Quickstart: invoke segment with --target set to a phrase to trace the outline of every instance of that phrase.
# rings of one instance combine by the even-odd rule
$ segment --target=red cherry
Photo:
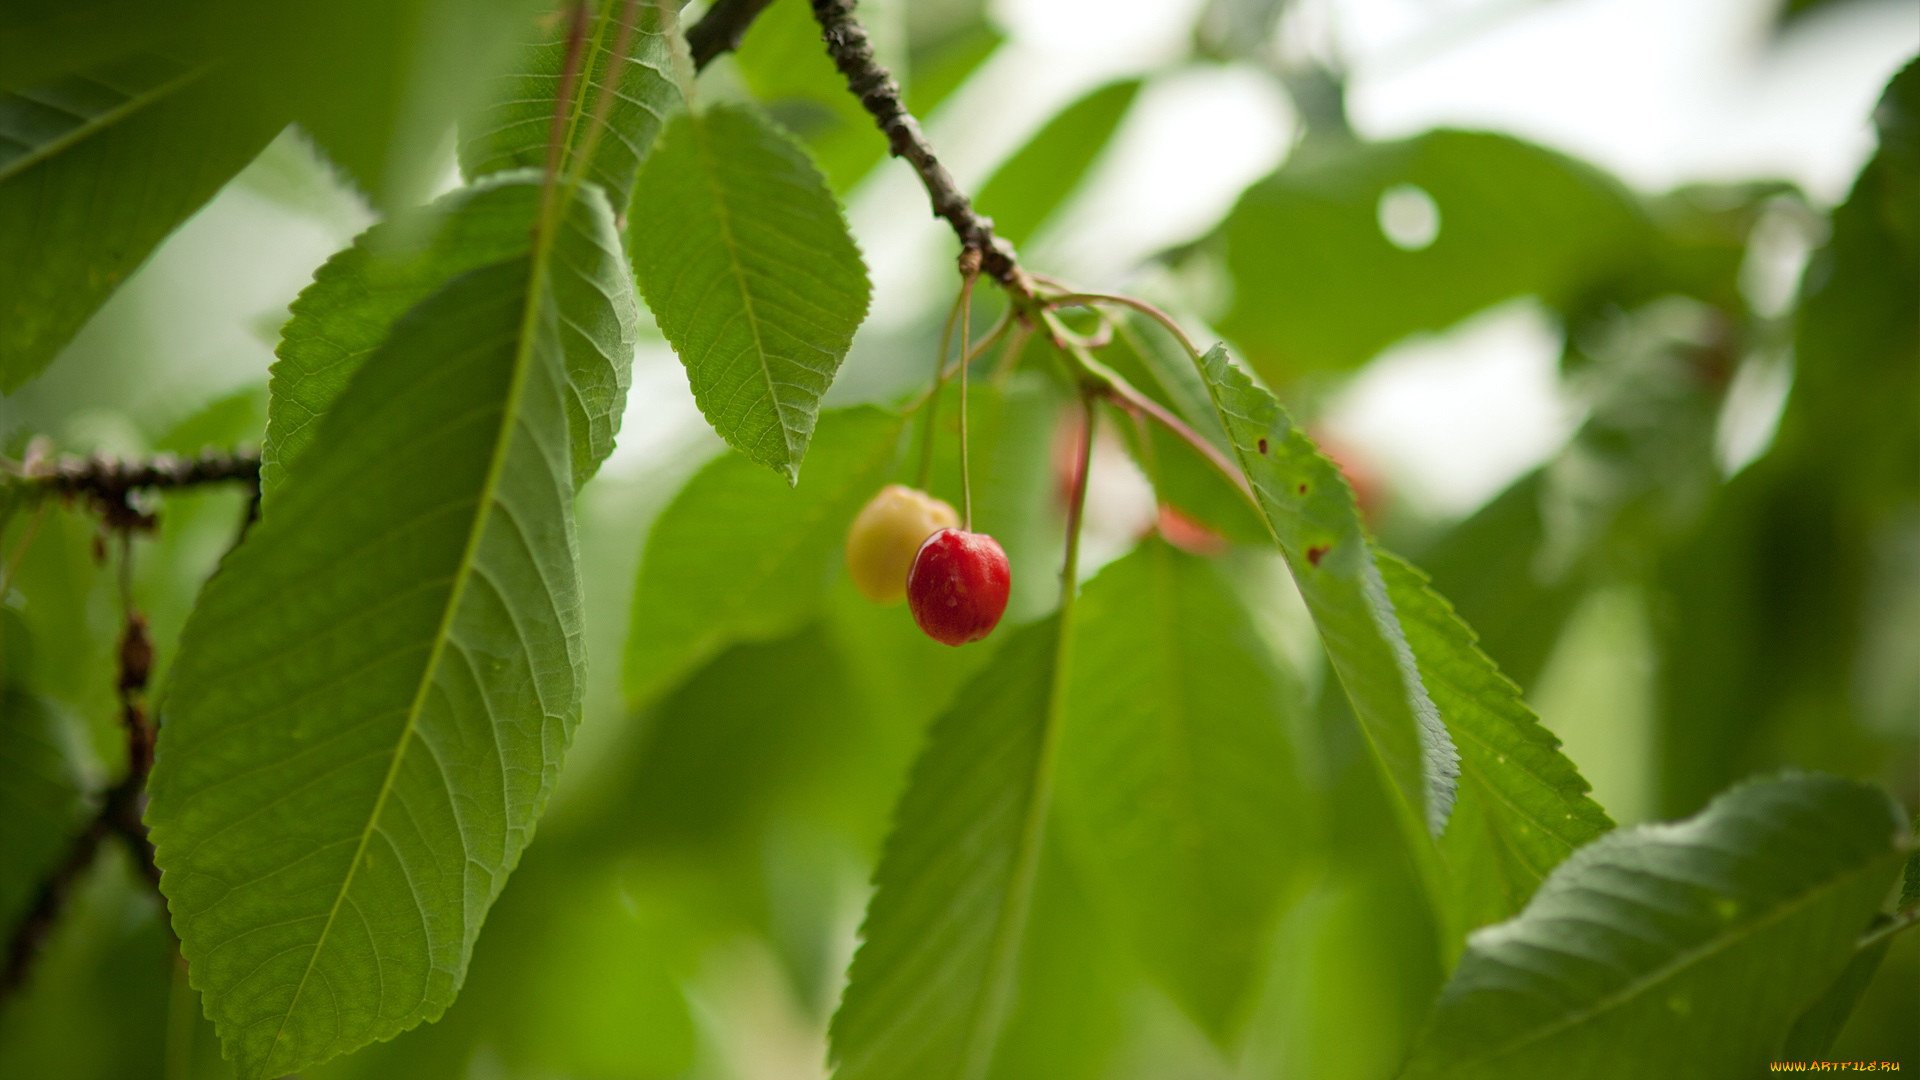
[[[935,532],[920,545],[906,581],[908,602],[916,623],[930,637],[951,647],[983,639],[996,627],[1006,609],[1010,587],[1010,567],[1002,547],[989,535],[948,528]]]

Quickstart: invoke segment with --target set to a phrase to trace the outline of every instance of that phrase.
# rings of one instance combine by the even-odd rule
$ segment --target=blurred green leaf
[[[243,1077],[279,1076],[439,1017],[456,994],[483,917],[527,844],[577,720],[584,664],[567,453],[566,382],[558,317],[525,258],[464,273],[410,312],[347,388],[267,514],[211,580],[184,633],[164,701],[148,817],[176,930],[209,1014]]]
[[[996,233],[1018,244],[1030,238],[1074,193],[1110,141],[1141,89],[1142,79],[1118,80],[1096,88],[1055,114],[1029,141],[1007,159],[980,189],[974,202],[992,215]]]
[[[1873,615],[1886,597],[1913,590],[1915,521],[1920,519],[1920,429],[1911,406],[1920,393],[1920,148],[1920,66],[1911,64],[1893,79],[1876,115],[1883,142],[1834,216],[1832,238],[1810,261],[1802,281],[1793,384],[1769,453],[1728,483],[1697,527],[1664,550],[1655,568],[1662,656],[1659,777],[1662,806],[1673,812],[1695,806],[1714,787],[1746,772],[1790,764],[1850,773],[1901,767],[1912,758],[1920,698],[1905,671],[1895,674],[1880,716],[1869,722]]]
[[[1854,944],[1907,852],[1906,824],[1888,796],[1869,785],[1816,775],[1794,775],[1738,785],[1689,821],[1618,831],[1582,849],[1552,874],[1520,917],[1475,933],[1404,1075],[1408,1077],[1470,1076],[1480,1080],[1548,1075],[1576,1080],[1634,1075],[1683,1075],[1705,1079],[1749,1077],[1778,1052],[1791,1020],[1849,963]]]
[[[695,399],[714,429],[743,454],[796,480],[813,431],[819,406],[867,310],[871,290],[864,265],[836,200],[797,144],[751,108],[719,107],[677,116],[642,169],[629,216],[629,236],[636,279],[664,334],[686,366]]]
[[[421,211],[375,225],[315,272],[313,283],[293,302],[273,367],[267,431],[263,451],[263,488],[268,506],[342,394],[404,313],[463,272],[528,257],[541,204],[541,180],[535,173],[519,172],[489,177],[446,196]],[[570,424],[574,483],[584,484],[610,452],[624,409],[639,315],[630,279],[607,204],[597,191],[583,190],[565,204],[544,281],[560,313],[560,332],[570,386],[565,402]]]
[[[1420,676],[1460,752],[1460,795],[1439,845],[1448,885],[1442,916],[1450,952],[1470,930],[1517,914],[1551,870],[1575,850],[1614,827],[1610,818],[1588,795],[1589,786],[1521,698],[1520,692],[1477,647],[1475,636],[1419,571],[1393,555],[1375,550],[1390,600],[1418,661]]]
[[[1061,702],[1060,667],[1065,629],[1055,618],[1011,630],[989,665],[960,690],[951,707],[935,722],[898,805],[845,991],[829,1032],[837,1080],[893,1080],[902,1076],[941,1080],[983,1075],[990,1064],[1010,1007],[1043,844]]]
[[[1454,803],[1460,759],[1421,675],[1350,490],[1337,467],[1323,456],[1275,399],[1236,367],[1218,344],[1202,357],[1202,372],[1234,452],[1326,646],[1328,656],[1410,820],[1423,823],[1431,836],[1440,836]]]
[[[691,82],[675,7],[657,0],[602,0],[589,28],[587,78],[576,78],[566,108],[565,152],[559,167],[563,175],[579,167],[587,178],[599,184],[613,205],[625,209],[639,169],[669,116],[685,106]],[[567,50],[567,20],[558,11],[541,24],[546,33],[522,49],[512,73],[495,79],[496,95],[463,126],[459,154],[462,171],[470,179],[516,168],[544,169]],[[608,71],[628,19],[632,19],[624,61],[616,75]],[[578,159],[582,153],[592,154],[583,164]]]
[[[0,94],[0,294],[7,304],[0,318],[0,393],[12,391],[44,369],[101,304],[159,245],[266,145],[287,119],[252,103],[227,76],[156,55],[143,55]]]
[[[35,888],[70,847],[81,827],[86,806],[81,777],[66,740],[62,723],[54,710],[23,687],[0,681],[0,927],[13,928],[31,903]],[[0,620],[14,624],[4,632],[9,639],[23,632],[11,611],[0,610]]]
[[[1795,330],[1795,386],[1778,437],[1779,454],[1804,456],[1831,465],[1866,505],[1913,504],[1920,496],[1920,475],[1908,466],[1920,457],[1920,430],[1912,406],[1920,394],[1920,252],[1920,60],[1909,64],[1893,77],[1874,115],[1881,146],[1859,175],[1846,201],[1833,212],[1831,240],[1811,258],[1802,280],[1799,321]]]
[[[1532,690],[1589,584],[1582,565],[1546,566],[1541,558],[1548,532],[1543,505],[1545,469],[1529,472],[1419,553],[1418,563],[1430,576],[1438,592],[1452,602],[1462,619],[1477,632],[1481,649],[1524,690]]]
[[[1858,949],[1837,977],[1794,1021],[1780,1052],[1782,1059],[1807,1061],[1827,1059],[1834,1042],[1879,969],[1891,944],[1890,940],[1884,939]]]
[[[1589,166],[1508,136],[1439,129],[1395,143],[1308,142],[1275,174],[1248,189],[1220,228],[1234,299],[1219,328],[1243,350],[1256,370],[1276,385],[1317,370],[1349,370],[1410,333],[1444,329],[1466,316],[1513,296],[1534,294],[1555,305],[1576,296],[1590,281],[1633,263],[1648,243],[1648,224],[1639,206],[1618,182]],[[1388,228],[1401,233],[1403,246],[1389,238]]]
[[[1089,581],[1074,617],[1079,627],[1068,664],[1060,751],[1059,803],[1063,832],[1087,870],[1095,903],[1111,906],[1148,967],[1219,1044],[1228,1046],[1282,888],[1305,848],[1307,806],[1288,734],[1288,719],[1306,704],[1259,636],[1226,577],[1212,564],[1151,539]]]
[[[902,418],[875,407],[828,412],[806,482],[794,489],[742,458],[726,455],[705,466],[663,512],[647,539],[635,593],[625,657],[625,688],[630,704],[651,700],[729,643],[780,637],[812,620],[839,568],[845,532],[855,513],[881,487],[897,459]]]

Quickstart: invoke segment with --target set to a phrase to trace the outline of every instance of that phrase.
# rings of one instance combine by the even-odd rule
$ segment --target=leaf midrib
[[[784,450],[782,469],[788,472],[790,482],[796,480],[793,459],[795,449],[790,430],[781,410],[777,382],[771,369],[758,315],[746,277],[742,270],[741,248],[736,238],[727,193],[718,178],[719,164],[713,153],[705,127],[708,115],[690,112],[688,118],[702,166],[699,172],[712,196],[716,223],[728,254],[727,272],[740,294],[746,322],[752,334],[755,357],[759,363]]]
[[[206,70],[195,68],[128,97],[124,102],[86,121],[23,155],[0,170],[0,182],[5,182],[48,160],[76,144],[92,137],[156,103],[204,76]]]
[[[978,1080],[986,1075],[998,1037],[999,1022],[1010,987],[1038,869],[1038,858],[1051,797],[1053,768],[1067,695],[1065,672],[1069,661],[1072,619],[1070,610],[1062,610],[1057,626],[1054,659],[1048,670],[1049,686],[1048,704],[1042,718],[1041,745],[1024,814],[1013,874],[1009,876],[990,941],[988,968],[971,1009],[974,1021],[963,1050],[961,1075],[968,1080]],[[1069,581],[1066,589],[1078,587]]]
[[[1445,823],[1434,824],[1430,805],[1436,794],[1425,765],[1426,749],[1419,712],[1409,695],[1415,688],[1432,703],[1418,670],[1418,658],[1402,631],[1397,638],[1404,651],[1394,648],[1395,636],[1379,623],[1374,605],[1365,602],[1367,591],[1376,584],[1387,607],[1397,613],[1370,545],[1362,536],[1363,554],[1378,580],[1369,582],[1364,576],[1356,583],[1363,596],[1364,622],[1390,654],[1400,687],[1397,696],[1402,706],[1416,753],[1414,765],[1419,786],[1414,798],[1389,776],[1388,786],[1414,820],[1426,823],[1429,840],[1436,840]],[[1254,492],[1259,515],[1276,547],[1286,558],[1290,574],[1296,575],[1295,587],[1308,607],[1317,634],[1328,654],[1328,660],[1343,691],[1358,711],[1358,704],[1339,663],[1333,661],[1333,647],[1294,566],[1301,555],[1290,550],[1280,537],[1273,501],[1254,474],[1246,447],[1234,432],[1233,420],[1239,419],[1249,426],[1262,426],[1251,416],[1233,412],[1222,398],[1224,380],[1217,380],[1203,368],[1202,380],[1242,472]],[[1370,725],[1362,719],[1361,728],[1369,743],[1374,741]],[[1234,369],[1223,353],[1218,360],[1228,370]],[[1287,453],[1286,438],[1272,449]],[[1249,382],[1247,391],[1255,389]]]
[[[516,346],[513,372],[508,387],[497,436],[480,490],[473,521],[431,647],[391,761],[344,878],[298,983],[263,1059],[263,1075],[270,1075],[273,1058],[321,953],[365,857],[372,836],[395,787],[401,765],[416,734],[418,722],[435,679],[476,562],[479,545],[494,508],[499,483],[518,422],[528,370],[528,360],[539,308],[546,264],[551,247],[551,223],[556,215],[548,212],[540,223],[541,240],[537,240],[531,253],[478,268],[461,277],[527,258],[531,261],[524,312]],[[565,193],[557,202],[570,202],[572,193]]]

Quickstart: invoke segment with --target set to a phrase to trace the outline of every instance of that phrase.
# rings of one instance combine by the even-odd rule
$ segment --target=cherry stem
[[[1043,309],[1042,315],[1057,344],[1087,391],[1111,398],[1129,410],[1145,415],[1194,448],[1221,476],[1231,482],[1257,513],[1261,508],[1244,473],[1215,445],[1195,431],[1179,417],[1133,386],[1123,377],[1095,359],[1083,341],[1070,333],[1054,312]],[[1184,333],[1173,328],[1197,361],[1199,357]],[[1131,306],[1137,303],[1148,309],[1152,306],[1126,298],[1117,298]],[[1168,318],[1162,313],[1157,317]]]
[[[572,96],[575,81],[580,75],[580,63],[587,36],[588,5],[582,0],[571,4],[566,51],[549,127],[547,154],[544,169],[540,223],[543,233],[550,219],[555,185],[570,127],[568,120],[568,104]]]
[[[939,398],[948,377],[949,369],[947,358],[956,322],[960,314],[965,295],[964,290],[950,309],[944,325],[936,357],[933,383],[926,397],[926,409],[921,434],[921,449],[917,475],[916,487],[925,491],[931,476],[935,427]],[[963,353],[962,364],[966,359]]]
[[[1082,389],[1080,397],[1082,419],[1076,483],[1069,503],[1062,574],[1062,590],[1060,607],[1061,631],[1063,636],[1068,633],[1068,622],[1076,593],[1081,533],[1090,478],[1091,462],[1096,420],[1095,405],[1099,394],[1090,388]]]
[[[1094,292],[1069,292],[1047,297],[1045,303],[1049,306],[1075,306],[1092,307],[1098,304],[1113,304],[1133,309],[1157,321],[1172,334],[1195,360],[1199,360],[1203,353],[1172,316],[1148,302],[1124,295]]]
[[[632,35],[637,19],[638,0],[625,0],[607,66],[605,81],[596,87],[598,91],[590,116],[588,126],[568,175],[569,188],[575,187],[584,175],[599,140],[608,126],[607,122],[624,70]],[[581,75],[592,86],[594,57],[587,55]],[[601,27],[595,30],[593,45],[587,51],[595,52],[607,15],[603,14]],[[567,139],[570,143],[579,121],[576,115],[569,123]]]
[[[972,507],[970,473],[969,432],[969,415],[968,411],[970,355],[969,344],[972,288],[976,279],[974,273],[966,273],[963,278],[960,300],[960,377],[959,429],[960,469],[963,509],[963,529],[972,532]]]

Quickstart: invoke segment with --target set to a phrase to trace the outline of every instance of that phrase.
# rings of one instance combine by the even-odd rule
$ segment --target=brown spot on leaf
[[[1317,545],[1308,547],[1306,554],[1309,563],[1317,567],[1330,549],[1330,545]]]
[[[1300,482],[1297,487],[1297,493],[1303,496],[1308,493],[1309,487],[1306,482]]]
[[[1260,438],[1257,442],[1257,449],[1260,454],[1264,455],[1268,453],[1269,449],[1268,439]]]

